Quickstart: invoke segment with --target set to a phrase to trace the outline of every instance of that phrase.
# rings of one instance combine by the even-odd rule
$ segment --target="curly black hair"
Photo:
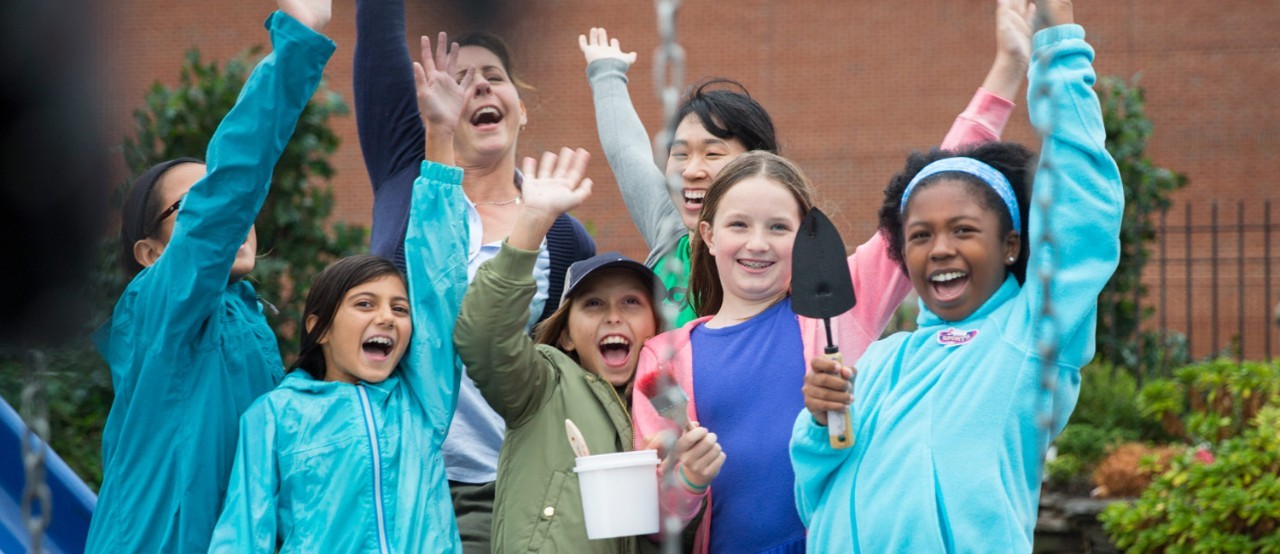
[[[1009,268],[1020,284],[1024,282],[1029,251],[1027,225],[1035,155],[1022,145],[1008,142],[992,142],[950,151],[935,148],[927,152],[913,152],[908,156],[903,170],[892,177],[884,191],[884,201],[879,210],[879,224],[888,239],[888,255],[906,270],[903,251],[905,242],[900,206],[903,194],[908,184],[924,167],[933,162],[950,157],[970,157],[986,163],[999,171],[1009,180],[1018,203],[1022,228],[1016,230],[1020,233],[1021,246],[1017,260]],[[944,179],[959,180],[969,184],[968,189],[975,199],[988,209],[1000,214],[1002,236],[1012,230],[1012,220],[1003,201],[992,188],[975,176],[960,172],[943,172],[927,178],[917,184],[913,195],[920,190]]]

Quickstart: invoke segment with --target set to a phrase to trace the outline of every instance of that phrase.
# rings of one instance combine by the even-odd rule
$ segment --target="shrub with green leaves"
[[[1130,552],[1280,552],[1280,407],[1268,406],[1260,409],[1239,434],[1215,444],[1203,452],[1189,447],[1187,454],[1172,461],[1171,467],[1157,478],[1135,502],[1113,504],[1099,517],[1115,546]]]

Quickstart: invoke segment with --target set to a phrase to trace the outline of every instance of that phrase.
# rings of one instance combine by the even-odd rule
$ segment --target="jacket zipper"
[[[367,394],[363,385],[356,385],[361,402],[366,428],[370,443],[373,461],[374,500],[380,552],[384,554],[389,554],[387,542],[382,496],[381,475],[381,459],[377,436],[377,432]]]

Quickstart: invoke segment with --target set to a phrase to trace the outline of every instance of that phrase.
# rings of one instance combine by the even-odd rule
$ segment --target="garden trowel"
[[[824,355],[841,365],[842,359],[832,333],[830,319],[853,309],[856,302],[844,246],[838,231],[826,215],[815,207],[806,214],[797,233],[792,254],[792,305],[796,314],[815,319],[823,319],[827,340]],[[850,416],[847,409],[840,412],[828,411],[828,426],[831,446],[838,449],[852,447],[853,441]],[[853,383],[851,379],[848,387],[852,393]]]

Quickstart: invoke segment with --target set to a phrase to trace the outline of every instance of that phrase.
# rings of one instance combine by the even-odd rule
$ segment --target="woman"
[[[516,170],[517,139],[527,119],[508,50],[499,38],[478,33],[461,38],[457,68],[476,67],[478,74],[466,93],[463,119],[450,122],[432,121],[425,126],[415,96],[411,56],[406,48],[403,0],[358,0],[357,5],[357,36],[354,65],[355,110],[361,145],[375,195],[371,250],[404,267],[403,247],[412,182],[417,176],[425,139],[433,136],[454,147],[454,160],[441,160],[428,151],[428,158],[464,169],[463,189],[469,201],[466,215],[470,232],[468,270],[472,277],[481,263],[495,256],[520,211],[520,175]],[[444,446],[445,462],[464,544],[468,552],[488,552],[489,522],[491,516],[498,457],[505,429],[501,418],[488,406],[469,377],[461,380],[457,411]],[[556,219],[532,272],[538,287],[531,302],[527,328],[556,310],[566,270],[573,262],[593,256],[596,247],[582,225],[567,214]]]

